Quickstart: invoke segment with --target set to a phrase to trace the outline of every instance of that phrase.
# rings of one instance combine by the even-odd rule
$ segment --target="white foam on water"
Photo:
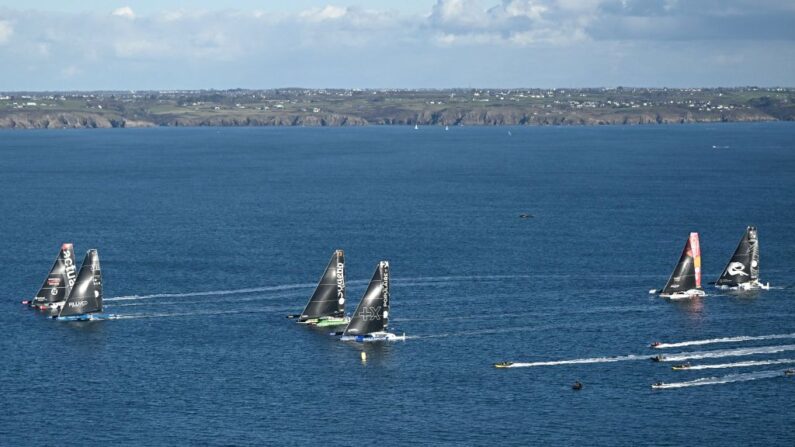
[[[770,365],[783,364],[791,364],[795,363],[795,359],[777,359],[775,360],[770,360],[748,361],[730,363],[697,365],[692,365],[686,370],[697,370],[716,369],[735,368]]]
[[[669,362],[690,360],[695,359],[716,358],[762,354],[770,354],[795,350],[795,345],[780,345],[776,346],[768,346],[745,348],[732,349],[708,351],[702,351],[686,352],[670,355],[664,355],[661,361]]]
[[[751,341],[764,340],[787,339],[795,338],[795,333],[791,333],[789,334],[778,334],[758,336],[738,336],[718,338],[670,343],[662,343],[654,347],[656,349],[663,349],[681,347],[726,343]]]
[[[758,380],[779,377],[784,377],[783,371],[760,371],[749,373],[735,374],[717,377],[702,378],[690,381],[683,382],[667,383],[655,386],[656,389],[669,389],[722,384],[738,382]]]

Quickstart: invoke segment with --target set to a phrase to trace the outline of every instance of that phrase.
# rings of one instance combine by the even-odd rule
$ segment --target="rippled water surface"
[[[500,128],[220,129],[157,129],[0,132],[0,232],[3,242],[0,360],[0,445],[349,445],[378,444],[639,445],[794,445],[795,378],[782,375],[795,351],[795,178],[795,124],[779,123],[624,127],[518,128]],[[334,249],[345,249],[350,301],[357,302],[378,260],[389,259],[393,274],[391,328],[408,336],[405,342],[366,345],[343,343],[321,331],[295,325],[284,316],[300,311]],[[107,310],[123,317],[118,320],[75,324],[51,321],[17,303],[36,291],[62,242],[75,242],[79,260],[88,248],[98,248],[102,261]],[[705,282],[715,280],[749,224],[759,226],[762,278],[775,287],[767,292],[738,295],[707,288],[710,296],[695,302],[669,302],[646,293],[665,284],[690,230],[700,232]],[[673,361],[654,363],[646,358],[659,353],[709,368],[672,372]],[[523,368],[495,369],[493,363],[508,360],[525,364]],[[654,339],[676,345],[660,351],[646,347]],[[677,386],[652,391],[650,384],[660,381]],[[580,393],[570,390],[575,379],[586,384]]]

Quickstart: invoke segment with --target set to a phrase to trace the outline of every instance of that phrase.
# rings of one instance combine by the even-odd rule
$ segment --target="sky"
[[[134,1],[82,0],[78,2],[43,0],[14,1],[0,0],[0,91],[87,90],[141,90],[309,87],[313,88],[456,88],[460,87],[549,88],[636,86],[640,87],[795,86],[795,0],[403,0],[273,1],[259,0],[219,1],[152,0]]]

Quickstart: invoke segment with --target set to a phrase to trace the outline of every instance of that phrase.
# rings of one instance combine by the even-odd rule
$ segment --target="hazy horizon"
[[[398,5],[385,0],[299,1],[285,2],[246,0],[231,2],[221,9],[208,0],[189,2],[180,0],[109,2],[91,0],[74,4],[49,0],[14,1],[0,0],[0,53],[5,69],[0,72],[0,92],[64,91],[262,90],[285,88],[330,89],[386,89],[629,88],[787,87],[795,84],[795,3],[781,0],[743,0],[686,2],[674,0],[411,0]]]

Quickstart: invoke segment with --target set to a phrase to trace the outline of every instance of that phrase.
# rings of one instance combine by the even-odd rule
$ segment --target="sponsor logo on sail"
[[[344,263],[338,261],[336,269],[337,292],[338,298],[338,304],[343,305],[345,301],[344,294],[345,285],[344,282]]]
[[[743,263],[737,262],[731,262],[727,268],[727,273],[731,276],[749,276],[744,270],[745,268]]]
[[[85,306],[89,303],[88,302],[87,300],[80,300],[82,301],[69,302],[69,306],[73,308],[76,308]]]
[[[67,249],[63,251],[63,262],[65,267],[65,271],[69,287],[73,287],[76,279],[76,268],[72,259],[71,251]]]
[[[376,307],[372,306],[370,307],[364,307],[362,310],[362,319],[366,321],[372,321],[381,319],[381,306]]]

